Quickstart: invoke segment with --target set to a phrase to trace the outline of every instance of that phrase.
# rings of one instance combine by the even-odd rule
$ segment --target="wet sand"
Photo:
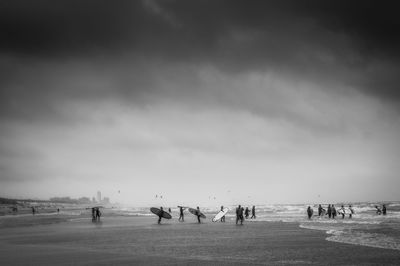
[[[400,251],[357,246],[326,241],[324,232],[299,228],[298,223],[264,222],[248,222],[241,226],[237,226],[229,219],[225,224],[208,222],[197,224],[193,217],[188,216],[183,224],[174,220],[164,221],[162,225],[157,225],[157,217],[104,217],[101,223],[92,223],[87,217],[63,217],[31,217],[12,217],[19,222],[0,223],[0,265],[188,265],[281,265],[294,264],[307,265],[311,264],[320,265],[398,265],[400,258]],[[51,224],[45,219],[53,219]]]

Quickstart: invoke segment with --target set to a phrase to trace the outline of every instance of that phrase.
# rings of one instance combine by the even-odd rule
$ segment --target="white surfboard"
[[[224,208],[223,210],[216,214],[214,218],[213,217],[212,221],[215,222],[219,221],[222,217],[226,215],[229,210],[228,208]]]

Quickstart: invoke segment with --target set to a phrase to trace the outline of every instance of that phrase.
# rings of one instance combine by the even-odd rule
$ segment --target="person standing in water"
[[[35,215],[36,211],[34,207],[32,205],[31,209],[32,207],[32,215]]]
[[[329,204],[327,210],[328,217],[331,218],[332,214],[332,211],[331,204]]]
[[[351,204],[350,206],[349,204],[349,211],[350,209],[349,218],[352,218],[353,213],[354,215],[354,211]]]
[[[162,223],[161,222],[162,216],[163,218],[164,212],[163,207],[160,207],[160,212],[158,213],[159,219],[158,220],[158,224]]]
[[[383,204],[382,209],[382,214],[385,215],[386,215],[386,208],[385,204]]]
[[[341,205],[340,212],[341,210],[340,214],[342,215],[342,219],[344,219],[345,215],[345,210],[344,205]]]
[[[183,214],[184,208],[181,206],[179,206],[180,210],[180,215],[178,220],[183,222],[184,220],[184,212]]]
[[[309,206],[308,205],[307,211],[308,219],[312,219],[311,218],[313,214],[313,209]]]
[[[255,218],[254,219],[256,218],[255,211],[255,207],[253,204],[252,210],[252,214],[251,219]]]
[[[322,214],[323,209],[321,205],[322,204],[319,204],[318,209],[318,216],[320,217]]]
[[[225,215],[221,217],[220,222],[225,222]],[[223,211],[224,207],[222,205],[221,207],[221,211]]]
[[[332,203],[332,218],[335,219],[335,218],[337,214],[337,213],[336,209]]]
[[[380,215],[382,212],[380,208],[376,205],[375,206],[376,210],[376,214]]]
[[[246,207],[245,212],[245,218],[248,219],[249,217],[249,213],[250,211],[248,207]]]

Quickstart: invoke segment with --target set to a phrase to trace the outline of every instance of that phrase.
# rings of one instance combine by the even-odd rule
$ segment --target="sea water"
[[[375,207],[376,203],[363,202],[352,204],[354,213],[350,219],[347,204],[343,204],[347,210],[343,220],[341,214],[334,219],[329,219],[327,215],[318,217],[318,205],[311,205],[314,211],[313,217],[308,220],[307,213],[307,207],[310,205],[300,204],[274,204],[256,205],[256,219],[247,219],[246,222],[283,222],[298,223],[299,227],[311,230],[318,230],[326,232],[326,240],[356,245],[360,245],[378,248],[382,248],[400,250],[400,202],[386,202],[387,215],[377,215]],[[143,208],[133,208],[125,207],[114,211],[123,216],[149,216],[153,215],[147,207]],[[201,211],[211,218],[219,211],[219,206],[202,208]],[[236,206],[227,206],[230,210],[226,216],[227,220],[235,221],[235,210]],[[175,208],[171,208],[173,217],[178,217],[179,213],[179,209]],[[335,204],[337,211],[342,204]],[[251,216],[251,206],[244,206],[244,208],[249,207]],[[324,203],[323,208],[327,209],[327,205]]]

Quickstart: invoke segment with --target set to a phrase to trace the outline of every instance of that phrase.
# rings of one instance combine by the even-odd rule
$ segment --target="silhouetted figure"
[[[96,219],[96,211],[94,207],[92,209],[92,221],[94,222]]]
[[[220,222],[225,222],[225,215],[221,217]],[[221,207],[221,211],[223,211],[224,207],[222,205]]]
[[[96,208],[96,220],[99,221],[100,221],[101,212],[100,212],[99,208]]]
[[[335,219],[335,218],[337,214],[337,213],[336,209],[332,203],[332,218]]]
[[[197,205],[196,216],[197,214],[198,223],[201,223],[200,216],[201,218],[201,213],[199,208]]]
[[[30,207],[32,208],[32,215],[35,215],[36,211],[34,207]]]
[[[249,217],[249,213],[250,211],[248,207],[246,207],[245,212],[245,218],[248,219]]]
[[[159,216],[158,223],[159,225],[160,223],[164,213],[163,207],[160,207],[160,211],[158,215]]]
[[[308,219],[312,219],[311,218],[313,214],[313,209],[309,206],[308,205],[307,211]]]
[[[171,213],[171,208],[170,209],[169,207],[168,212]]]
[[[254,219],[256,218],[255,211],[255,206],[253,206],[252,209],[252,214],[251,219],[255,218]]]
[[[380,215],[382,212],[380,208],[376,205],[375,206],[376,210],[376,214]]]
[[[340,209],[341,211],[342,219],[344,219],[345,215],[345,209],[343,204]]]
[[[352,218],[353,213],[354,215],[354,211],[351,204],[350,206],[349,204],[349,211],[350,209],[349,218]]]
[[[332,209],[330,204],[329,203],[327,210],[328,217],[331,218],[332,214]]]
[[[236,224],[238,224],[239,219],[241,223],[242,226],[244,218],[243,215],[244,208],[239,205],[236,210]]]
[[[59,213],[60,209],[58,207],[57,209],[57,213]]]
[[[320,217],[321,216],[324,209],[322,208],[321,204],[319,204],[318,209],[318,216]]]
[[[382,214],[385,215],[386,215],[386,208],[385,204],[383,204],[382,209]]]
[[[184,209],[181,205],[180,208],[180,215],[178,220],[183,222],[184,220],[184,212],[183,214]]]

